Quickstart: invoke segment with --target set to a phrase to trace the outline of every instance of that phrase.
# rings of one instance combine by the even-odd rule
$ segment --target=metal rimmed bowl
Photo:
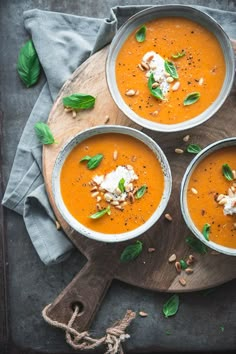
[[[62,216],[71,227],[79,233],[87,237],[98,241],[111,242],[119,242],[131,239],[137,237],[145,232],[154,224],[155,224],[162,214],[167,205],[171,193],[172,183],[171,171],[165,155],[157,143],[145,134],[137,130],[123,126],[113,125],[107,126],[97,126],[81,132],[68,141],[58,154],[53,170],[52,179],[52,189],[55,202],[58,209]],[[97,232],[86,227],[73,217],[64,203],[61,192],[60,179],[61,170],[66,159],[70,152],[79,144],[83,141],[93,136],[103,134],[105,133],[117,133],[130,136],[144,143],[155,155],[161,165],[164,177],[164,188],[162,198],[156,209],[149,219],[142,225],[135,229],[124,233],[116,234],[104,234],[100,232]]]
[[[223,104],[229,94],[233,84],[235,69],[235,63],[234,52],[229,38],[222,28],[213,18],[199,10],[185,5],[165,5],[163,6],[154,6],[139,12],[130,18],[119,30],[113,39],[108,54],[106,65],[106,75],[108,87],[115,102],[121,111],[133,121],[142,126],[154,131],[167,132],[174,132],[189,129],[205,122],[215,114]],[[223,84],[220,93],[216,99],[205,111],[189,120],[175,124],[164,124],[151,121],[140,116],[136,113],[126,104],[121,95],[117,86],[115,70],[116,60],[118,54],[129,34],[147,22],[159,18],[163,18],[166,17],[184,17],[197,23],[204,27],[216,37],[222,49],[224,56],[226,68],[226,72]]]
[[[208,242],[205,238],[195,225],[193,221],[189,212],[187,200],[187,191],[190,179],[193,172],[200,162],[208,156],[214,152],[219,150],[223,148],[232,146],[236,147],[236,137],[230,138],[225,139],[215,142],[208,146],[199,153],[197,155],[191,162],[188,167],[186,171],[182,180],[180,197],[181,211],[186,224],[191,231],[198,239],[209,247],[219,252],[227,255],[236,256],[236,249],[223,246],[210,240]]]

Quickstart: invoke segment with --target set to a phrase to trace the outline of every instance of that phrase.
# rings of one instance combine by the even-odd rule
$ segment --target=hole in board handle
[[[79,307],[79,311],[78,316],[82,315],[84,311],[84,306],[82,302],[78,301],[71,303],[71,306],[70,306],[74,313],[76,306]]]

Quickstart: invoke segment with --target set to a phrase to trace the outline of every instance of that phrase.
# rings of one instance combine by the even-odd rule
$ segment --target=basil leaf
[[[163,312],[166,318],[167,318],[176,314],[178,310],[179,306],[179,296],[176,294],[169,298],[169,299],[163,306]]]
[[[48,125],[42,122],[39,122],[35,124],[34,129],[37,136],[41,143],[47,145],[55,143],[55,140],[51,131]]]
[[[124,187],[125,180],[123,177],[119,182],[118,187],[122,193],[125,192],[125,185]]]
[[[183,105],[184,103],[184,106],[190,105],[198,101],[200,97],[200,93],[198,92],[194,92],[189,94],[188,94],[184,100]]]
[[[41,66],[34,46],[32,40],[28,40],[20,50],[17,63],[17,70],[20,77],[20,78],[23,82],[28,88],[32,86],[37,83],[38,80],[40,75]]]
[[[108,207],[91,215],[89,217],[93,219],[97,219],[105,215],[106,214],[110,215],[111,211],[110,213],[110,206],[108,206]]]
[[[135,198],[138,199],[140,199],[145,193],[147,189],[147,187],[148,186],[144,185],[140,187],[135,194]]]
[[[188,152],[194,154],[198,154],[202,149],[200,145],[196,144],[189,144],[186,149],[187,151]]]
[[[210,226],[210,224],[205,224],[203,227],[202,233],[204,237],[208,242],[209,240]]]
[[[88,169],[95,169],[101,162],[103,158],[103,155],[102,154],[98,154],[96,155],[89,160],[87,165]]]
[[[175,66],[174,63],[173,63],[170,61],[165,60],[164,64],[165,70],[166,72],[170,74],[170,76],[174,78],[174,79],[178,79],[179,77]]]
[[[234,177],[232,170],[228,164],[223,164],[222,168],[222,172],[224,176],[227,180],[231,181],[235,178]]]
[[[138,240],[135,244],[130,245],[125,248],[120,257],[120,260],[122,263],[131,261],[137,258],[142,251],[143,246],[142,242]]]
[[[92,96],[87,94],[79,93],[77,94],[73,94],[69,96],[64,97],[63,99],[63,103],[65,107],[68,107],[76,110],[79,109],[89,109],[94,107],[95,101],[95,97]]]
[[[138,28],[140,29],[136,31],[135,37],[137,41],[141,43],[142,42],[146,39],[146,26],[144,25],[140,28]]]
[[[188,268],[188,266],[186,262],[182,259],[178,262],[180,262],[181,268],[181,269],[186,270],[184,269]]]
[[[164,100],[164,96],[161,89],[160,88],[160,87],[153,88],[152,86],[154,82],[157,82],[154,80],[154,76],[152,72],[148,80],[148,87],[151,94],[156,98],[162,100]]]
[[[183,49],[182,51],[172,55],[172,58],[177,59],[182,57],[186,55],[185,51]]]
[[[206,254],[208,252],[207,249],[206,245],[204,244],[198,239],[192,236],[190,236],[185,239],[185,240],[188,245],[196,252],[200,254]]]
[[[86,155],[82,158],[81,158],[80,162],[87,161],[91,160],[91,157],[88,155]]]

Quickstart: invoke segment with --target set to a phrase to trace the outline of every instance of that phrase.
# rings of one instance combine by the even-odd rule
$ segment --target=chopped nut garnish
[[[168,212],[167,214],[166,212],[165,217],[168,221],[172,221],[173,218],[172,217]]]
[[[170,77],[167,77],[166,81],[169,83],[172,83],[174,81],[174,77],[173,79],[170,75]],[[173,86],[172,89],[173,91]]]
[[[175,261],[176,261],[176,257],[177,259],[176,254],[172,254],[169,258],[168,260],[170,264],[171,263]]]
[[[183,137],[183,141],[186,142],[188,142],[190,138],[190,135],[187,135]]]
[[[129,90],[127,90],[125,94],[127,96],[134,96],[136,92],[135,90],[131,89]]]
[[[184,152],[185,151],[179,148],[176,148],[175,151],[175,153],[179,154],[183,154]]]
[[[105,117],[105,123],[104,121],[105,124],[109,122],[110,118],[107,114]]]
[[[151,253],[155,252],[155,248],[151,247],[149,249],[148,247],[148,252]]]
[[[197,193],[198,195],[198,191],[194,188],[192,186],[191,191],[192,193],[196,195]]]
[[[180,262],[176,261],[178,262],[175,262],[175,267],[177,272],[180,273],[181,271],[181,266]]]
[[[94,192],[90,195],[93,197],[97,197],[99,194],[99,192],[97,191]]]
[[[179,283],[183,286],[187,285],[186,284],[186,280],[183,278],[179,278]]]
[[[114,150],[113,155],[113,159],[116,161],[118,157],[118,151],[116,150]]]
[[[141,67],[146,70],[149,70],[150,68],[149,64],[143,61],[141,63]]]
[[[62,229],[61,228],[61,227],[60,223],[56,220],[55,221],[57,231],[58,230]]]
[[[73,109],[72,116],[74,118],[76,118],[77,114],[78,113],[74,110]]]
[[[139,311],[139,315],[142,317],[147,317],[148,315],[149,314],[143,311]]]
[[[192,274],[193,273],[193,269],[191,268],[186,268],[185,271],[187,274]]]

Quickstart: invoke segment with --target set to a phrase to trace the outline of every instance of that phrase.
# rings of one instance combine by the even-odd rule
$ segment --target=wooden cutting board
[[[181,180],[186,169],[193,156],[186,153],[180,155],[175,153],[175,148],[184,148],[183,136],[190,134],[192,143],[199,143],[204,147],[217,140],[227,137],[236,136],[236,87],[233,88],[231,94],[219,112],[206,123],[188,131],[166,134],[143,130],[155,139],[164,151],[170,163],[173,179],[173,191],[166,212],[170,213],[174,219],[170,222],[163,217],[153,227],[140,238],[143,242],[144,248],[142,253],[136,260],[126,264],[120,264],[119,259],[120,255],[125,246],[135,241],[124,242],[117,244],[108,244],[87,239],[71,229],[58,212],[53,199],[51,179],[54,163],[59,151],[68,139],[86,128],[103,124],[118,124],[140,128],[132,122],[117,108],[110,95],[107,87],[105,75],[105,64],[108,48],[104,49],[89,58],[84,64],[77,69],[61,90],[49,116],[48,123],[58,143],[51,146],[43,146],[43,167],[46,189],[57,219],[68,236],[74,244],[88,259],[86,265],[56,299],[50,308],[48,315],[53,319],[67,323],[72,313],[73,304],[79,303],[82,311],[76,320],[76,324],[80,330],[87,329],[113,279],[118,279],[133,285],[158,291],[180,292],[194,291],[212,287],[236,278],[236,258],[220,254],[215,256],[210,250],[205,256],[196,255],[197,261],[194,265],[194,273],[190,275],[182,274],[187,282],[185,288],[179,284],[179,277],[173,264],[168,263],[168,259],[171,254],[176,253],[178,259],[185,258],[192,252],[186,244],[185,239],[190,233],[183,220],[180,209],[179,197]],[[65,113],[61,98],[76,92],[88,93],[96,97],[95,109],[79,112],[76,118],[72,118],[71,113]],[[155,252],[148,253],[148,247],[155,248]]]

